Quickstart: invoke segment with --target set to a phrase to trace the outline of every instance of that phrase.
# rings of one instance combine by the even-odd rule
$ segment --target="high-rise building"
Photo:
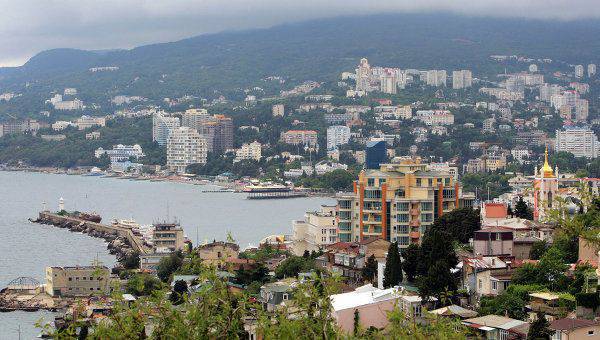
[[[539,87],[540,96],[539,97],[540,101],[550,102],[551,101],[551,97],[555,95],[560,95],[561,93],[564,89],[560,85],[554,84],[549,84],[545,83]]]
[[[467,88],[472,86],[472,72],[469,70],[462,70],[458,71],[453,71],[452,75],[453,77],[453,89],[460,89]]]
[[[583,78],[584,74],[584,69],[583,65],[576,65],[575,68],[575,77],[579,78]]]
[[[373,141],[369,141],[366,146],[365,155],[365,167],[368,169],[379,169],[381,163],[386,162],[387,158],[387,153],[386,142],[383,140],[375,140]]]
[[[327,128],[327,149],[330,150],[335,148],[338,146],[343,145],[348,143],[350,139],[350,128],[346,126],[338,125],[334,125],[336,126],[331,126]]]
[[[317,131],[311,130],[291,130],[281,133],[280,141],[287,144],[298,145],[316,146],[318,142],[318,135]]]
[[[272,106],[272,114],[275,118],[276,117],[278,116],[283,117],[285,113],[285,108],[284,104],[276,104]]]
[[[371,67],[368,62],[367,58],[362,58],[356,70],[356,91],[363,91],[367,92],[371,91],[370,83],[372,74]]]
[[[184,173],[188,165],[195,164],[205,164],[206,162],[208,150],[207,151],[206,140],[195,130],[188,127],[181,127],[173,129],[169,136],[167,143],[167,167],[171,170],[180,173]]]
[[[251,143],[243,144],[240,148],[236,150],[236,157],[233,162],[238,162],[244,160],[251,160],[260,161],[262,154],[262,144],[257,141]]]
[[[596,73],[596,65],[594,64],[588,64],[587,67],[587,73],[589,78],[593,77]]]
[[[153,116],[153,141],[157,142],[159,145],[163,146],[167,144],[167,141],[172,130],[180,126],[180,121],[178,117],[170,117],[166,116],[162,113],[157,112]]]
[[[576,100],[575,111],[575,120],[578,122],[586,122],[588,117],[589,111],[589,105],[588,100],[584,99],[578,99]]]
[[[432,86],[438,87],[441,86],[446,86],[447,77],[447,73],[446,70],[430,70],[426,71],[426,76],[425,81],[427,85]]]
[[[388,70],[386,70],[380,77],[380,90],[382,93],[391,94],[397,94],[397,84],[398,80],[395,74],[394,74]]]
[[[379,237],[392,242],[396,240],[401,248],[405,248],[412,244],[420,243],[422,236],[430,225],[444,213],[449,212],[458,207],[471,206],[473,198],[467,198],[463,197],[461,188],[449,171],[431,170],[418,158],[406,158],[393,163],[384,164],[378,169],[366,169],[361,172],[358,179],[354,184],[354,189],[352,193],[338,194],[338,235],[339,241],[348,242],[355,242],[364,240],[370,237]]]
[[[181,126],[188,127],[195,129],[199,131],[202,124],[210,119],[211,116],[208,113],[206,109],[202,109],[192,108],[194,109],[189,109],[185,111],[182,115]]]
[[[556,133],[555,148],[557,152],[563,151],[571,153],[577,157],[595,158],[598,157],[598,150],[600,146],[596,134],[588,127],[566,127],[564,131],[557,130]]]
[[[233,119],[224,115],[214,115],[216,126],[213,145],[213,153],[221,154],[229,150],[233,149]]]

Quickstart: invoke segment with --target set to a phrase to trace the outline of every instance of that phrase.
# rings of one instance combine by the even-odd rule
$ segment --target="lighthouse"
[[[64,200],[62,197],[59,199],[58,210],[60,212],[65,210]]]

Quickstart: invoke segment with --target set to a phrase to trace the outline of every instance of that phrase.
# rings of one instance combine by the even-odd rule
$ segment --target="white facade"
[[[69,127],[70,126],[74,126],[76,125],[72,122],[68,121],[57,121],[51,125],[52,129],[55,131],[60,131],[65,129]]]
[[[65,88],[64,91],[64,95],[76,95],[77,93],[77,89],[75,88]]]
[[[283,117],[285,113],[285,108],[284,104],[277,104],[272,106],[272,114],[275,118],[276,117],[278,116]]]
[[[397,78],[393,73],[389,72],[385,72],[381,75],[380,80],[380,90],[382,93],[391,94],[396,94],[397,92],[397,82],[398,82]]]
[[[104,117],[94,117],[86,116],[84,115],[75,121],[75,125],[77,126],[79,130],[84,130],[90,128],[94,126],[99,126],[104,127],[106,124],[106,118]]]
[[[83,102],[79,99],[75,99],[71,101],[58,101],[52,104],[56,110],[80,110],[84,108]]]
[[[556,136],[555,147],[557,152],[563,151],[571,153],[577,157],[595,158],[598,157],[598,151],[599,145],[598,138],[592,130],[586,127],[585,128],[577,127],[569,127],[564,131],[556,130]]]
[[[172,130],[180,126],[180,122],[178,117],[168,117],[161,113],[156,112],[153,116],[153,140],[162,146],[166,145],[169,136]]]
[[[321,211],[311,212],[307,212],[304,217],[304,220],[292,222],[294,244],[303,244],[298,248],[316,251],[326,246],[338,242],[337,231],[336,206],[321,206]]]
[[[584,69],[583,65],[576,65],[575,68],[575,77],[579,78],[583,78],[584,74]]]
[[[469,70],[462,70],[458,71],[453,71],[452,75],[453,79],[453,89],[460,89],[467,88],[472,86],[472,72]]]
[[[336,148],[338,146],[343,145],[348,143],[350,139],[350,128],[346,126],[337,125],[339,126],[332,126],[328,127],[327,132],[327,148],[328,150]]]
[[[261,152],[262,144],[257,141],[247,144],[243,144],[240,148],[236,150],[236,157],[234,162],[238,162],[242,160],[251,160],[260,161],[262,156]]]
[[[127,145],[117,144],[119,145],[114,145],[112,150],[105,150],[102,148],[98,148],[95,152],[95,157],[100,158],[103,154],[107,154],[109,156],[111,163],[121,162],[128,161],[132,157],[138,159],[145,156],[140,145],[137,144],[133,145]]]
[[[185,172],[187,166],[193,164],[205,164],[206,162],[208,152],[206,140],[194,129],[187,127],[179,127],[172,130],[167,140],[167,165],[170,170],[180,173]]]
[[[447,77],[447,73],[446,70],[430,70],[426,71],[426,78],[425,80],[427,85],[432,86],[438,87],[441,86],[446,86]]]
[[[587,67],[587,71],[588,77],[591,77],[595,75],[596,73],[596,65],[594,64],[588,64]]]
[[[450,111],[446,110],[420,110],[416,112],[415,119],[422,121],[425,124],[429,126],[438,125],[454,125],[454,115]]]

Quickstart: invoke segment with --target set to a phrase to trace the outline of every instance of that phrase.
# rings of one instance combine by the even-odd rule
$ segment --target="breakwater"
[[[48,211],[41,211],[36,220],[31,221],[37,223],[51,225],[61,228],[65,228],[75,232],[81,232],[86,233],[91,236],[104,239],[108,243],[107,247],[110,253],[115,255],[118,261],[121,261],[134,252],[141,254],[146,254],[151,252],[151,248],[145,244],[141,238],[133,233],[132,229],[114,225],[107,225],[86,220],[80,218],[52,213]]]

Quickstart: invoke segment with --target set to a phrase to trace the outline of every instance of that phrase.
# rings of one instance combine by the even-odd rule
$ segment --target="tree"
[[[174,284],[174,286],[170,296],[170,300],[174,305],[178,305],[184,302],[184,295],[188,293],[188,286],[186,282],[182,280],[177,280]]]
[[[183,255],[179,252],[175,252],[170,255],[161,259],[159,262],[157,269],[157,276],[164,282],[168,282],[172,274],[176,271],[182,266],[183,260]]]
[[[479,210],[474,210],[471,208],[459,208],[447,213],[436,219],[431,227],[431,230],[439,230],[447,233],[449,237],[454,239],[461,243],[466,243],[473,237],[473,233],[481,228],[481,223]]]
[[[398,285],[402,280],[402,267],[401,260],[398,248],[397,242],[392,242],[388,249],[386,261],[386,266],[384,271],[383,284],[384,288],[389,288]]]
[[[415,244],[411,244],[402,251],[403,262],[402,267],[408,281],[413,283],[417,274],[417,267],[420,260],[420,255],[421,251],[419,245]]]
[[[275,273],[277,278],[290,277],[297,277],[298,273],[307,271],[315,269],[314,259],[310,258],[306,258],[298,256],[291,256],[285,260],[276,268]]]
[[[531,220],[533,219],[533,213],[532,211],[525,202],[524,203],[523,197],[519,197],[519,199],[516,205],[515,206],[515,211],[514,213],[516,217]]]
[[[377,262],[373,253],[367,260],[362,270],[362,276],[365,281],[373,282],[377,273]]]
[[[353,334],[356,338],[359,335],[360,331],[360,314],[357,308],[354,310],[353,329]]]
[[[149,274],[136,274],[128,279],[126,291],[131,294],[138,296],[150,295],[152,292],[162,288],[163,285],[160,280],[153,276]]]
[[[512,280],[512,284],[532,284],[538,282],[538,269],[536,265],[531,263],[525,263],[520,267],[516,269],[513,275]]]
[[[124,262],[123,260],[123,265],[125,269],[135,269],[139,268],[140,262],[139,252],[133,252],[125,257]]]
[[[546,251],[548,246],[546,241],[544,240],[541,240],[534,242],[530,251],[529,257],[533,260],[538,260]]]
[[[547,285],[552,290],[558,290],[561,286],[565,284],[566,278],[565,273],[569,266],[563,261],[564,255],[560,250],[552,246],[540,259],[537,266],[538,272],[538,283]]]
[[[456,279],[451,271],[459,262],[453,247],[452,240],[448,237],[446,233],[439,230],[432,229],[425,234],[422,243],[420,260],[417,271],[418,272],[417,285],[421,297],[427,299],[432,296],[440,299],[441,295],[457,289]]]
[[[550,329],[549,326],[550,324],[545,317],[544,313],[540,312],[537,312],[537,316],[535,321],[531,325],[527,336],[527,340],[534,340],[545,339],[549,340],[555,331]]]

